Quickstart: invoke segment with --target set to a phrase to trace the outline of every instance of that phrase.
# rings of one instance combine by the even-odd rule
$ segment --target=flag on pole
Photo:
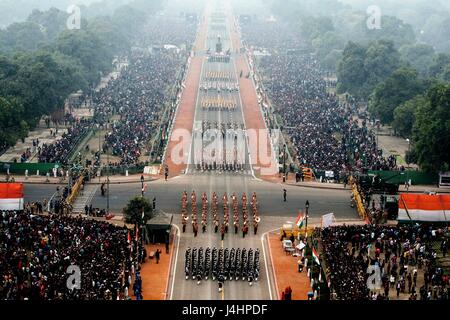
[[[298,216],[296,222],[296,226],[297,224],[298,228],[302,228],[303,224],[304,224],[305,216],[301,210]]]
[[[320,265],[319,255],[318,254],[315,248],[313,246],[312,249],[312,256],[315,262],[319,265]]]

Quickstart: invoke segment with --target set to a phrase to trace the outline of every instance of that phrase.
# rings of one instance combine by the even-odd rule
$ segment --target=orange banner
[[[24,197],[23,192],[23,184],[21,183],[0,183],[0,199],[13,199],[22,198]]]
[[[405,209],[405,204],[407,210],[441,210],[450,211],[450,195],[437,195],[415,194],[400,194],[399,205],[399,209]]]

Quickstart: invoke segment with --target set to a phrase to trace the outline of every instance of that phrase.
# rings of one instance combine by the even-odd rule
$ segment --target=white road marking
[[[178,233],[177,240],[176,254],[175,256],[173,276],[171,287],[170,298],[171,301],[173,298],[173,293],[176,275],[177,263],[179,250],[179,246],[180,242],[181,234],[179,227],[177,225],[173,224],[173,225],[177,230],[177,235]]]
[[[270,230],[261,235],[261,241],[263,252],[265,265],[266,273],[267,280],[270,298],[270,300],[273,300],[272,290],[270,282],[271,282],[271,279],[269,275],[269,271],[267,263],[267,258],[264,243],[264,239],[265,235],[269,233],[281,229],[279,228],[275,228],[277,229]],[[274,274],[274,281],[276,281],[275,276]]]

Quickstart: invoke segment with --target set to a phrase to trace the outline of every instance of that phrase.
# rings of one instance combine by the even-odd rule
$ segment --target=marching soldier
[[[185,276],[186,280],[188,279],[190,275],[191,263],[191,249],[192,248],[188,247],[185,254]]]
[[[237,234],[239,230],[239,223],[236,219],[234,222],[235,235],[236,234]]]
[[[221,229],[221,240],[223,241],[224,240],[225,232],[225,226],[226,225],[222,224]]]
[[[183,229],[183,233],[185,233],[186,229],[187,222],[188,220],[188,216],[184,214],[183,217],[183,223],[182,221],[183,227],[182,227]]]
[[[216,228],[214,229],[216,234],[218,231],[219,226],[219,222],[215,217],[214,223],[215,227]]]
[[[243,237],[244,239],[248,231],[248,227],[247,222],[246,220],[244,223],[243,229],[242,227],[243,235]]]
[[[257,234],[258,224],[260,220],[258,216],[255,220],[253,225],[254,229],[254,235],[255,235]]]
[[[204,220],[202,220],[201,224],[202,222],[202,233],[205,233],[206,231],[206,221]],[[255,233],[256,235],[256,232]]]
[[[193,221],[193,227],[194,237],[197,237],[198,229],[198,225],[196,221]]]

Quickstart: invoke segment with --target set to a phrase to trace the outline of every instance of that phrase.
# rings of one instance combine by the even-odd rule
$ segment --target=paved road
[[[57,185],[53,184],[26,184],[25,182],[24,187],[24,201],[27,202],[42,201],[46,198],[48,200],[50,199],[52,195],[56,192]],[[65,185],[61,185],[60,187],[61,191],[63,189]]]
[[[220,234],[215,234],[210,227],[206,233],[199,233],[195,239],[191,230],[182,235],[176,262],[176,270],[172,295],[172,299],[179,300],[191,299],[198,300],[225,300],[236,299],[243,300],[270,299],[270,297],[260,235],[248,235],[244,240],[241,233],[237,234],[228,233],[225,237],[222,245],[220,238]],[[246,281],[241,280],[226,281],[224,284],[224,289],[221,294],[218,290],[218,283],[210,278],[203,281],[198,286],[196,281],[191,278],[186,281],[184,270],[184,258],[186,247],[202,247],[233,248],[260,249],[260,279],[251,285]]]
[[[310,203],[310,216],[317,216],[334,211],[337,218],[347,219],[356,218],[357,214],[350,206],[350,191],[344,190],[315,189],[304,187],[281,185],[248,178],[244,176],[232,176],[223,174],[222,176],[208,175],[184,175],[165,182],[161,180],[148,183],[148,189],[145,195],[150,201],[156,196],[157,208],[179,215],[181,195],[185,189],[189,194],[194,189],[199,196],[203,191],[207,193],[209,200],[214,191],[220,196],[226,191],[229,195],[234,192],[239,193],[246,192],[249,196],[253,192],[257,192],[261,215],[280,216],[296,216],[298,210],[303,208],[307,199]],[[120,184],[110,185],[110,208],[112,212],[119,214],[130,198],[141,194],[141,184],[136,182],[131,184]],[[93,205],[102,208],[106,207],[106,198],[101,196],[101,192],[97,191],[92,201]],[[27,186],[27,190],[33,193],[38,192],[39,186]],[[282,191],[283,187],[287,189],[287,202],[283,202]]]

